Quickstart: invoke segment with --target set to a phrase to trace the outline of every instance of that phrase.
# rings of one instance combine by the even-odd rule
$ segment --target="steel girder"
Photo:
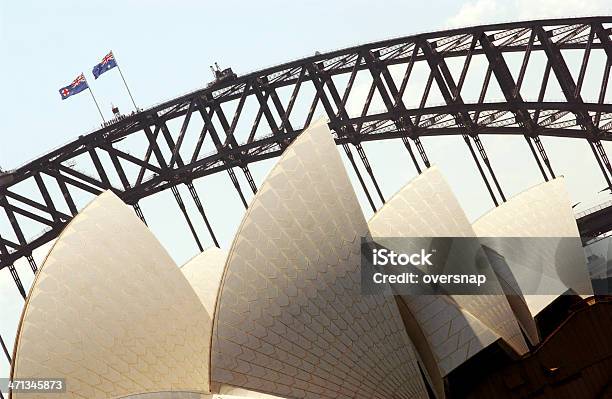
[[[251,163],[277,156],[312,121],[318,109],[326,114],[336,142],[344,148],[373,209],[375,204],[349,147],[354,145],[382,203],[383,196],[361,143],[374,140],[401,139],[417,171],[430,165],[430,159],[421,141],[421,137],[455,135],[463,137],[495,204],[506,199],[479,136],[483,134],[524,135],[544,179],[555,176],[540,136],[552,136],[587,140],[610,187],[612,169],[601,141],[612,140],[612,105],[605,101],[612,60],[611,16],[507,23],[427,33],[372,43],[313,56],[248,74],[229,81],[221,81],[121,119],[87,134],[12,171],[0,172],[0,204],[6,215],[12,231],[0,233],[0,269],[9,267],[21,292],[25,295],[13,266],[14,260],[26,256],[34,271],[36,266],[31,256],[32,250],[53,239],[79,210],[73,196],[76,189],[94,196],[109,188],[135,208],[137,215],[145,220],[138,204],[140,199],[171,188],[197,242],[202,247],[177,188],[180,183],[187,186],[213,240],[218,245],[193,182],[197,178],[226,170],[245,207],[247,202],[234,169],[241,169],[253,193],[258,189],[248,168]],[[594,51],[604,52],[606,59],[603,77],[591,78],[601,80],[598,101],[583,101],[581,90],[587,75],[587,65]],[[537,100],[526,101],[521,93],[526,72],[536,53],[544,54],[546,62]],[[487,62],[479,97],[468,100],[461,92],[474,59],[479,56]],[[365,74],[370,85],[367,95],[351,110],[348,105],[356,83]],[[424,67],[429,76],[421,93],[407,89],[417,67]],[[146,150],[141,156],[133,155],[121,145],[127,137],[141,139]],[[562,91],[565,100],[546,101],[547,85],[554,75]],[[572,50],[579,50],[582,58],[576,79],[571,73],[566,59]],[[44,226],[44,232],[33,238],[26,237],[22,224],[24,220]],[[504,98],[496,101],[488,100],[487,93],[492,81],[497,83]],[[19,185],[32,182],[40,199],[19,194]],[[523,56],[519,71],[513,76],[507,57],[512,54]],[[436,87],[445,104],[431,104],[432,92]],[[85,157],[92,166],[91,172],[85,172],[78,167]],[[459,59],[462,67],[454,75],[448,64]],[[421,99],[417,106],[410,107],[405,99],[410,96]],[[382,110],[371,109],[376,97],[381,100]],[[50,194],[50,184],[56,185],[62,196]],[[204,154],[203,149],[208,145],[213,151]]]

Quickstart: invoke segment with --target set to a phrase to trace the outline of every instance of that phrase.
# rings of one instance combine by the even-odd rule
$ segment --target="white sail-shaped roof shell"
[[[200,299],[209,316],[214,314],[218,291],[220,286],[222,276],[227,257],[227,252],[216,247],[212,247],[205,250],[184,264],[181,269],[185,277],[189,282]],[[217,399],[237,399],[246,398],[269,399],[282,399],[278,397],[248,390],[225,385],[211,384],[211,391],[216,393],[207,397]],[[210,323],[205,331],[202,332],[210,342],[212,323]],[[208,364],[210,360],[210,353],[208,353],[203,360]]]
[[[213,329],[212,380],[219,383],[294,398],[426,398],[427,394],[416,363],[416,358],[393,298],[362,295],[360,291],[360,238],[368,234],[367,225],[326,123],[319,121],[304,131],[285,151],[256,194],[244,218],[230,250],[217,303]]]
[[[519,353],[525,353],[527,348],[516,319],[504,295],[431,295],[417,296],[401,295],[402,299],[429,343],[429,349],[422,344],[419,351],[424,358],[431,357],[426,352],[431,351],[442,377],[500,337]],[[447,183],[436,167],[432,167],[423,172],[400,190],[372,217],[368,224],[373,237],[465,237],[471,237],[475,235],[463,211]],[[428,370],[433,379],[437,371],[432,369],[430,360]]]
[[[67,390],[61,398],[99,398],[120,397],[149,392],[172,391],[208,392],[208,372],[204,358],[208,352],[208,341],[202,332],[210,322],[198,298],[165,250],[134,213],[110,191],[100,195],[72,220],[59,237],[38,272],[25,304],[16,340],[12,373],[12,378],[37,377],[65,378]],[[13,393],[12,398],[38,398],[41,394]]]
[[[576,250],[563,256],[553,253],[546,253],[536,245],[532,247],[522,247],[515,258],[513,248],[504,241],[491,241],[486,244],[503,254],[510,264],[515,278],[523,292],[531,313],[535,315],[559,295],[570,289],[584,296],[593,295],[585,260],[581,258],[580,237],[575,218],[563,178],[561,177],[535,186],[511,198],[506,202],[486,213],[472,225],[478,237],[575,237]],[[524,264],[524,259],[533,260],[534,264]],[[548,266],[544,269],[539,269],[540,265]],[[570,281],[575,284],[565,284],[564,281]]]
[[[183,265],[181,269],[184,275],[191,285],[201,301],[208,314],[212,317],[214,313],[217,296],[227,256],[227,252],[216,247],[212,247],[205,250]]]

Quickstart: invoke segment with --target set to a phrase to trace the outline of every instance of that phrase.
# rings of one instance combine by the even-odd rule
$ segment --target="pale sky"
[[[144,108],[203,86],[212,79],[208,66],[217,61],[223,66],[231,66],[238,75],[305,56],[372,41],[459,26],[550,17],[612,14],[612,4],[606,0],[569,0],[383,1],[261,1],[257,2],[132,0],[97,2],[68,1],[45,2],[25,1],[0,2],[0,47],[3,53],[0,74],[2,86],[0,129],[0,168],[11,169],[98,126],[100,118],[87,92],[62,101],[57,89],[68,84],[81,72],[85,72],[105,115],[109,118],[111,102],[129,113],[130,103],[116,71],[110,71],[95,82],[89,71],[109,50],[113,50],[139,106]],[[493,206],[461,138],[423,138],[430,160],[442,169],[471,221]],[[585,141],[542,138],[556,172],[564,175],[572,199],[584,208],[610,199],[608,194],[597,194],[606,184]],[[541,182],[542,178],[522,137],[481,136],[507,197]],[[197,253],[197,249],[170,194],[166,192],[140,202],[150,227],[179,265]],[[244,210],[226,174],[222,173],[199,180],[196,184],[209,217],[223,248],[229,247]],[[368,143],[364,145],[385,196],[389,197],[417,174],[401,141]],[[0,333],[11,350],[23,302],[7,270],[0,271]],[[251,166],[254,178],[260,185],[274,160]],[[190,211],[206,247],[212,245],[193,206]],[[29,287],[33,276],[26,263],[20,262],[17,267],[24,284]],[[588,101],[599,86],[599,80],[586,80],[583,97]],[[372,213],[359,186],[354,184],[367,218]],[[8,376],[8,363],[0,356],[0,377]],[[359,85],[354,88],[357,100],[367,92],[368,85]],[[47,250],[42,247],[35,255],[40,266]],[[6,220],[0,217],[0,232],[10,231]],[[415,70],[415,81],[423,83],[427,76]],[[241,173],[236,172],[246,193],[248,189]],[[608,155],[612,156],[612,146],[605,143]],[[184,201],[190,206],[191,201],[183,190]],[[475,89],[466,82],[466,92]]]

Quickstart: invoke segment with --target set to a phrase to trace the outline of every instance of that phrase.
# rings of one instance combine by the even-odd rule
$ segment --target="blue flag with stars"
[[[112,51],[104,57],[100,63],[94,66],[92,72],[96,80],[101,74],[102,74],[111,69],[117,66],[117,64]]]
[[[83,72],[69,85],[64,87],[59,90],[62,100],[63,100],[73,95],[81,92],[89,88],[88,84],[85,78]]]

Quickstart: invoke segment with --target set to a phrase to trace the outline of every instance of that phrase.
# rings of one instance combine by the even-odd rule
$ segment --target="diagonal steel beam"
[[[12,216],[11,224],[14,228],[18,228],[21,232],[20,226],[17,222],[13,213],[13,212],[26,217],[26,218],[51,227],[55,227],[56,223],[52,220],[47,219],[29,211],[18,207],[4,200],[4,203],[0,202],[5,209],[6,214],[10,213]],[[23,237],[23,240],[19,239],[21,241],[21,245],[26,245],[25,237]],[[24,233],[20,233],[21,237]]]
[[[120,180],[122,184],[124,192],[125,191],[132,187],[131,186],[120,161],[118,157],[112,150],[110,145],[104,148],[110,156],[111,161]]]
[[[6,358],[7,358],[9,364],[10,366],[12,362],[11,357],[3,339],[1,335],[0,336],[0,344],[2,347],[2,349]]]
[[[154,124],[156,129],[152,132],[149,125],[146,125],[143,129],[146,135],[149,145],[153,152],[155,156],[158,163],[162,169],[166,169],[168,165],[159,146],[157,142],[160,130],[161,130],[162,126],[161,124]]]
[[[400,92],[397,88],[389,70],[387,66],[384,62],[378,60],[372,53],[368,51],[364,55],[365,62],[369,69],[373,80],[383,101],[388,111],[393,115],[393,119],[396,126],[400,131],[405,131],[408,137],[412,139],[415,143],[426,167],[430,168],[430,163],[423,146],[418,136],[418,130],[410,117],[405,116],[407,109],[404,103]],[[412,152],[409,141],[405,140],[404,143],[409,152]],[[381,79],[381,75],[383,76],[387,85],[389,92],[387,90]],[[420,174],[420,166],[415,162],[416,169]],[[415,161],[415,157],[411,157]]]
[[[177,160],[178,155],[188,128],[189,123],[195,106],[196,100],[194,99],[190,101],[186,115],[184,117],[183,121],[176,143],[172,149],[172,154],[169,165],[170,168],[173,168]]]
[[[99,157],[94,146],[91,146],[88,150],[88,152],[96,170],[104,188],[110,188],[112,187],[109,179]]]
[[[201,201],[193,183],[194,182],[188,182],[187,185],[189,191],[195,203],[197,208],[201,215],[209,233],[216,247],[220,247],[216,237],[212,229],[212,227],[204,211]]]
[[[257,89],[262,91],[267,94],[270,99],[272,99],[272,102],[278,114],[281,119],[280,127],[277,129],[282,132],[294,131],[292,125],[288,118],[285,117],[287,113],[274,87],[272,87],[268,84],[267,79],[260,79],[256,85]]]
[[[446,65],[444,58],[437,53],[432,45],[429,41],[422,39],[421,45],[424,55],[431,70],[434,78],[447,105],[455,104],[464,105],[462,98],[459,94],[449,69]],[[466,111],[460,111],[454,113],[457,124],[465,128],[467,133],[464,137],[464,140],[468,146],[488,190],[492,197],[493,202],[498,205],[497,200],[479,163],[471,146],[469,141],[470,137],[474,140],[482,159],[486,166],[503,201],[505,201],[505,197],[494,172],[483,146],[478,137],[476,125]],[[453,98],[452,93],[457,93],[456,98]]]
[[[468,72],[476,45],[477,41],[477,35],[472,35],[472,38],[470,46],[468,50],[468,54],[465,58],[464,63],[456,89],[452,94],[455,101],[460,94]]]
[[[123,188],[123,192],[130,191],[131,186],[119,159],[118,155],[110,142],[107,146],[103,147],[108,153],[122,184]],[[141,208],[137,201],[132,204],[132,206],[136,214],[141,220],[146,226],[147,224],[146,220]],[[160,172],[162,170],[156,169]]]
[[[577,107],[576,114],[580,123],[587,132],[592,135],[596,134],[593,128],[592,120],[583,112],[583,101],[581,96],[577,91],[577,87],[572,76],[559,47],[552,41],[549,32],[545,31],[542,26],[535,26],[534,29],[541,44],[562,91],[567,101],[574,103]]]
[[[45,205],[43,205],[29,198],[25,197],[13,192],[7,190],[3,193],[6,197],[11,198],[19,202],[41,211],[47,213],[51,216],[55,223],[61,224],[71,219],[71,216],[65,214],[65,213],[57,211],[53,202],[51,201]]]
[[[418,43],[415,43],[403,77],[395,100],[396,103],[402,98],[404,94],[410,77],[417,58],[418,54],[420,50]]]
[[[260,109],[274,135],[280,135],[281,133],[268,104],[269,95],[262,94],[262,90],[258,82],[253,82],[253,91],[259,103]]]
[[[597,36],[603,46],[607,59],[606,65],[604,71],[598,100],[598,104],[603,104],[605,97],[606,93],[612,65],[612,42],[609,36],[609,30],[604,29],[600,23],[594,23],[591,27],[592,30]],[[601,116],[601,112],[596,112],[595,119],[594,123],[598,128],[599,126]]]
[[[183,167],[185,164],[179,152],[174,152],[175,147],[176,149],[176,144],[165,121],[159,121],[162,134],[165,140],[166,144],[169,149],[173,154],[175,158],[175,162],[178,167]],[[167,169],[172,169],[170,161]]]
[[[20,245],[5,238],[0,237],[0,243],[6,246],[7,248],[18,249],[21,247]]]
[[[165,161],[157,143],[157,139],[160,130],[160,126],[156,126],[154,132],[151,132],[150,128],[147,126],[144,130],[148,143],[147,150],[145,154],[145,158],[144,162],[150,165],[150,158],[152,154],[154,154],[162,170],[167,168]],[[141,184],[147,169],[145,166],[141,166],[140,170],[135,183],[136,186]]]
[[[214,114],[214,110],[211,106],[208,111],[199,103],[198,109],[203,121],[203,126],[194,149],[190,163],[194,163],[198,160],[203,144],[207,134],[209,134],[218,151],[222,148],[218,135],[213,134],[214,126],[212,123],[212,118]]]
[[[217,104],[212,107],[215,111],[223,129],[226,135],[226,140],[222,147],[234,148],[239,146],[234,137],[232,126],[230,126],[224,113],[220,106]],[[245,209],[248,208],[248,204],[242,190],[238,180],[232,168],[228,168],[228,172],[231,181],[237,191]],[[250,175],[250,171],[248,171],[248,164],[243,165],[245,172],[243,173]],[[211,122],[211,134],[217,134]],[[216,139],[215,144],[221,146],[220,140]],[[233,159],[230,158],[223,161],[225,164]],[[240,106],[236,112],[238,116],[241,111]],[[237,118],[233,119],[237,121]]]
[[[0,206],[4,207],[5,212],[10,223],[21,247],[27,246],[27,242],[19,224],[16,219],[13,210],[18,211],[20,208],[15,208],[10,205],[5,195],[0,195]],[[25,298],[25,290],[24,290],[18,275],[16,269],[10,271],[18,288],[23,297]],[[6,246],[1,242],[0,247],[3,257],[8,254]],[[31,215],[25,214],[29,217],[36,216],[36,215],[29,214]],[[37,269],[32,268],[33,272],[35,273]],[[27,255],[31,257],[31,253]]]
[[[331,127],[339,134],[346,135],[341,122],[340,117],[333,108],[324,88],[325,80],[323,76],[321,76],[321,69],[317,64],[313,63],[306,67],[309,76],[316,90],[316,95],[307,119],[309,121],[314,111],[318,101],[320,100],[330,120]],[[309,123],[304,125],[305,128]]]
[[[34,176],[35,181],[43,199],[45,203],[47,210],[44,211],[48,212],[56,224],[60,221],[60,216],[59,216],[48,190],[40,173],[36,173]],[[39,210],[44,210],[40,207]]]
[[[78,210],[67,187],[65,182],[62,176],[57,173],[55,173],[51,170],[47,171],[47,173],[55,178],[66,203],[73,217],[78,214]]]
[[[366,154],[359,141],[359,137],[353,125],[349,123],[350,118],[337,89],[330,75],[316,65],[314,65],[313,70],[317,74],[321,87],[321,83],[327,86],[332,99],[336,107],[337,112],[334,116],[333,120],[339,132],[353,142],[357,150],[361,160],[369,176],[382,203],[385,204],[385,199],[380,188]],[[361,174],[353,163],[351,151],[346,152],[359,178]],[[369,192],[365,195],[371,200]],[[367,191],[365,184],[361,186]],[[325,95],[324,89],[321,95]]]
[[[245,104],[248,94],[249,94],[250,82],[246,82],[244,90],[239,101],[231,123],[226,130],[226,126],[223,126],[226,131],[226,140],[224,144],[227,145],[231,143],[231,145],[236,146],[238,145],[234,135],[235,130]],[[221,110],[221,106],[217,103],[216,109]],[[223,115],[224,119],[225,125],[227,125],[227,121]]]
[[[303,82],[304,82],[306,74],[306,68],[302,67],[299,74],[296,82],[293,88],[287,108],[286,112],[284,116],[281,124],[280,129],[286,131],[286,125],[290,118],[291,112],[292,112]]]
[[[355,172],[359,182],[374,213],[376,212],[376,208],[361,174],[356,164],[350,148],[347,143],[342,145],[342,146]]]
[[[602,145],[600,139],[601,133],[594,123],[590,115],[585,109],[583,100],[580,94],[579,86],[577,86],[566,63],[559,47],[552,41],[551,36],[542,26],[535,26],[534,29],[565,97],[568,102],[574,105],[573,113],[576,115],[576,121],[586,133],[592,149],[610,190],[612,190],[610,183],[612,172],[612,166]],[[599,37],[605,45],[605,38]],[[598,30],[597,26],[591,29]]]
[[[201,253],[204,249],[198,235],[188,213],[188,212],[180,194],[176,186],[172,186],[171,191],[187,223],[193,237]]]
[[[151,171],[158,174],[162,172],[160,168],[153,165],[148,162],[149,161],[142,160],[130,154],[124,152],[112,146],[112,144],[107,146],[103,147],[106,151],[113,154],[117,157],[125,160],[143,168]]]
[[[264,112],[262,107],[259,107],[257,114],[252,125],[250,133],[248,138],[247,143],[251,143],[255,140],[255,136],[259,127],[259,125],[263,116],[263,112]],[[264,96],[264,102],[268,102],[268,96]]]
[[[17,288],[23,299],[25,300],[26,296],[26,293],[20,278],[12,262],[8,260],[8,251],[6,247],[3,242],[1,235],[0,238],[0,259],[3,259],[3,263],[5,263],[5,265],[9,270]]]
[[[348,82],[343,94],[341,102],[343,106],[346,106],[349,96],[354,84],[357,73],[360,69],[362,58],[361,54],[358,54],[356,58],[355,63],[351,71]]]
[[[254,85],[248,83],[245,87],[245,92],[238,105],[231,123],[230,125],[222,109],[218,103],[212,108],[214,108],[223,129],[226,135],[226,139],[224,145],[230,148],[238,148],[239,145],[235,138],[234,133],[244,105],[244,101],[248,87],[257,87]],[[254,182],[247,163],[241,163],[240,165],[254,194],[258,191]],[[237,179],[231,167],[228,171],[234,185],[238,191],[245,208],[248,206],[245,199]]]
[[[107,184],[98,180],[94,178],[69,167],[59,164],[57,168],[56,172],[60,173],[67,178],[72,180],[66,182],[76,182],[78,178],[78,182],[83,186],[77,186],[80,188],[93,194],[99,193],[103,190],[113,188],[110,183]],[[84,184],[88,182],[89,186]]]
[[[484,52],[489,62],[489,65],[495,76],[505,98],[514,114],[517,121],[526,131],[524,136],[546,181],[548,181],[548,177],[543,168],[540,159],[533,148],[532,139],[536,142],[536,146],[553,179],[555,175],[545,150],[538,135],[540,128],[532,119],[526,108],[525,104],[521,95],[519,85],[515,82],[499,48],[494,45],[491,39],[486,33],[482,32],[478,38]],[[526,60],[521,67],[521,73],[527,66]],[[530,40],[533,40],[535,34],[532,34]],[[528,56],[524,58],[527,60]]]
[[[8,267],[9,270],[18,290],[23,298],[24,300],[26,297],[25,290],[18,274],[11,260],[9,260],[9,253],[1,234],[0,236],[0,258],[5,266]],[[2,196],[3,201],[6,201],[6,197]],[[24,245],[21,241],[20,246]]]

